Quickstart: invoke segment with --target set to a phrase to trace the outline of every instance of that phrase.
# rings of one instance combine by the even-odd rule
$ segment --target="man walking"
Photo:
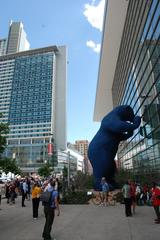
[[[130,186],[127,180],[126,183],[124,185],[122,189],[123,197],[124,197],[125,211],[126,217],[128,217],[132,216],[131,207],[132,203],[131,196],[131,191]]]
[[[102,177],[101,181],[102,193],[102,197],[101,195],[102,199],[102,204],[103,206],[107,206],[108,201],[109,187],[109,186],[105,178],[106,177]]]
[[[51,180],[53,181],[50,181],[50,185],[47,190],[47,191],[51,193],[51,197],[50,198],[49,203],[44,205],[44,212],[46,221],[44,227],[43,233],[42,236],[44,239],[45,240],[52,240],[50,232],[51,234],[52,225],[54,220],[55,214],[55,208],[57,211],[57,216],[61,215],[60,214],[60,212],[58,200],[58,192],[54,189],[55,185],[55,181]]]
[[[22,184],[21,182],[21,187],[22,201],[22,207],[26,207],[26,205],[24,204],[26,197],[28,189],[27,180],[23,180]]]

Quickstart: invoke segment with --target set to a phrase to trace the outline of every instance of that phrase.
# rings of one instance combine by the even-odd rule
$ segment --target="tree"
[[[5,135],[9,132],[9,128],[8,124],[0,122],[0,156],[2,154],[5,149],[6,145],[6,136]],[[2,114],[0,114],[0,118],[2,118]]]
[[[115,178],[118,185],[118,187],[122,187],[125,182],[129,179],[135,180],[135,179],[134,175],[132,171],[127,169],[118,169],[117,173]]]
[[[47,177],[51,175],[51,173],[53,170],[50,166],[49,164],[46,164],[44,165],[38,169],[38,173],[40,176]]]
[[[0,162],[0,169],[7,174],[10,172],[16,174],[21,174],[21,170],[17,165],[16,161],[14,159],[4,158],[5,159],[1,159]]]
[[[86,174],[82,173],[84,172],[78,171],[77,172],[77,173],[75,177],[74,178],[75,185],[76,189],[81,190],[92,189],[94,184],[93,177],[93,176]]]
[[[134,172],[136,181],[141,183],[142,185],[145,184],[149,184],[149,185],[153,182],[159,182],[160,177],[160,173],[159,170],[150,168],[149,166],[140,166],[137,171]]]
[[[154,181],[156,181],[158,182],[160,178],[160,172],[158,170],[149,168],[150,167],[144,166],[140,166],[137,170],[135,169],[129,169],[131,170],[125,169],[118,169],[118,172],[116,176],[116,182],[118,183],[119,187],[123,187],[121,186],[129,179],[134,180],[132,181],[138,182],[143,185],[146,184],[150,184]]]
[[[57,166],[58,162],[57,152],[55,150],[51,156],[51,160],[50,161],[52,162],[50,162],[53,168]]]

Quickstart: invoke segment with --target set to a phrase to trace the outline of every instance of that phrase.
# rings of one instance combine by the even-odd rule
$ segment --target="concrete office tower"
[[[25,31],[24,31],[22,22],[13,22],[11,21],[9,30],[7,46],[6,54],[10,54],[22,51],[29,50],[30,45],[27,39],[27,37]]]
[[[87,155],[89,143],[88,140],[77,140],[76,142],[75,140],[75,145],[74,145],[77,150],[81,153],[84,158],[84,167],[85,173],[87,173],[91,174],[93,171],[93,170]]]
[[[76,140],[75,143],[75,147],[84,157],[87,156],[88,147],[89,143],[88,140]]]
[[[42,164],[47,161],[52,161],[53,151],[51,144],[53,144],[53,148],[65,150],[66,148],[66,77],[67,55],[65,46],[53,46],[44,48],[30,50],[0,57],[0,111],[3,115],[0,120],[6,123],[8,122],[10,130],[7,136],[7,147],[4,155],[7,157],[15,158],[25,172],[33,172]]]
[[[144,1],[108,0],[106,5],[104,19],[103,34],[99,70],[94,115],[94,120],[99,121],[110,111],[117,105],[128,105],[132,106],[136,114],[142,116],[142,121],[140,130],[135,131],[134,136],[119,146],[118,159],[122,167],[129,168],[134,168],[135,172],[146,171],[150,170],[155,171],[160,170],[160,102],[159,104],[160,96],[160,29],[159,15],[160,11],[160,0]]]
[[[6,54],[7,43],[7,39],[0,39],[0,56],[2,56]]]

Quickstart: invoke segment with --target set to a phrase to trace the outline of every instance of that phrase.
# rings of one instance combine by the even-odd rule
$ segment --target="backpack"
[[[42,201],[42,205],[45,206],[51,206],[52,202],[51,203],[52,199],[52,195],[53,191],[49,192],[47,189],[46,191],[41,193],[40,200]]]

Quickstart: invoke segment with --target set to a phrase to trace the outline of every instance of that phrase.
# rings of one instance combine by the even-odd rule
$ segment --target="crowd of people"
[[[35,221],[38,217],[38,213],[40,201],[42,201],[44,208],[45,219],[45,223],[43,231],[42,236],[45,240],[51,240],[51,230],[55,215],[55,210],[57,210],[57,215],[60,216],[60,207],[59,209],[60,196],[59,198],[60,193],[61,185],[58,179],[51,177],[47,179],[43,179],[24,177],[26,178],[16,179],[11,181],[7,181],[5,185],[0,185],[0,206],[1,204],[1,199],[3,194],[6,198],[7,204],[11,205],[16,204],[16,198],[21,196],[21,207],[26,207],[26,200],[32,200],[32,206],[33,218]],[[155,211],[156,216],[155,223],[160,225],[160,187],[153,181],[152,186],[144,185],[143,186],[130,180],[129,180],[123,185],[122,190],[125,207],[125,213],[126,217],[130,217],[134,215],[136,211],[136,206],[152,205]],[[104,206],[105,206],[108,200],[108,196],[110,189],[110,187],[105,178],[102,178],[101,183],[101,189],[102,187],[101,195],[101,199]],[[46,204],[42,197],[45,193],[49,194],[48,203]]]
[[[157,183],[153,182],[151,187],[146,184],[142,186],[130,180],[127,180],[122,189],[122,191],[124,199],[125,209],[125,213],[126,217],[131,217],[135,212],[136,205],[140,206],[145,205],[152,205],[154,208],[156,216],[155,222],[156,224],[160,224],[160,188]]]
[[[58,179],[58,178],[51,177],[47,179],[43,179],[43,180],[36,178],[32,178],[26,177],[19,179],[15,179],[11,181],[7,181],[5,185],[0,184],[0,206],[1,204],[1,200],[2,196],[6,197],[7,204],[11,205],[16,204],[16,199],[17,197],[21,197],[21,205],[22,207],[26,207],[26,200],[30,201],[31,199],[32,201],[32,207],[33,219],[37,221],[40,200],[42,200],[42,205],[44,206],[45,222],[44,228],[43,231],[42,236],[44,240],[49,240],[51,239],[51,235],[50,235],[53,222],[55,215],[55,210],[57,210],[57,216],[61,215],[60,214],[60,210],[59,206],[60,196],[59,198],[60,189],[60,183]],[[43,199],[41,199],[42,194],[45,193],[45,192],[49,194],[49,198],[47,203],[43,202]]]

